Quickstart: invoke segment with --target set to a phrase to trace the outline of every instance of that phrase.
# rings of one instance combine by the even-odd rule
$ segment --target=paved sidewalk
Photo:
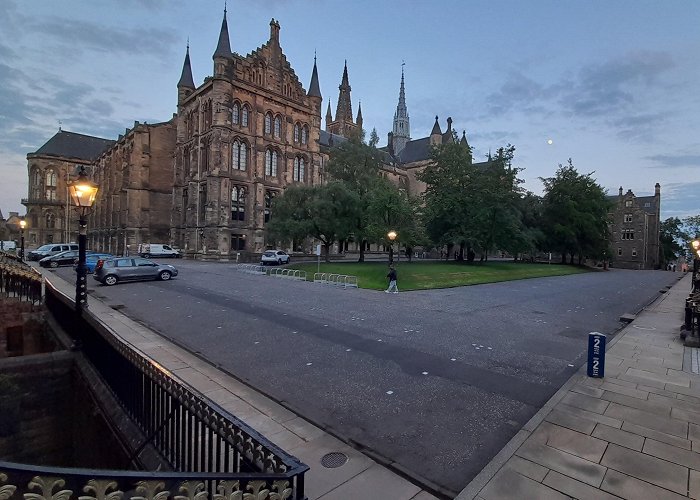
[[[700,376],[691,372],[692,354],[679,340],[679,327],[683,322],[684,300],[690,291],[690,275],[686,275],[670,290],[642,312],[618,334],[607,351],[604,379],[587,378],[584,366],[507,445],[477,477],[458,495],[457,500],[484,499],[603,499],[622,498],[639,500],[654,499],[700,498]]]
[[[434,496],[358,451],[320,429],[248,386],[115,310],[91,295],[88,309],[119,337],[145,356],[166,369],[175,377],[234,415],[284,450],[300,459],[311,468],[305,475],[305,493],[310,500],[348,500],[352,499],[375,500],[387,499],[396,500],[438,500]],[[321,458],[329,452],[340,452],[348,457],[347,462],[336,468],[326,468],[321,465]],[[41,270],[51,283],[70,297],[74,292],[74,285],[68,283],[55,274]]]

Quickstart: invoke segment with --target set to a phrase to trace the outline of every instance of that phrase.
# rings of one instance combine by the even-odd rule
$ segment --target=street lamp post
[[[696,238],[690,242],[693,250],[693,267],[692,278],[691,291],[697,291],[698,289],[696,281],[698,278],[698,273],[700,270],[700,236],[696,236]]]
[[[68,183],[69,192],[74,206],[79,209],[79,239],[78,237],[79,251],[76,284],[76,290],[75,305],[76,311],[81,312],[83,308],[87,306],[87,285],[86,280],[87,272],[85,263],[86,259],[86,239],[87,225],[86,214],[93,204],[99,188],[96,184],[88,180],[85,171],[84,166],[81,166],[76,180]]]
[[[26,227],[26,221],[23,217],[19,222],[20,228],[20,262],[24,261],[25,244],[24,231]]]
[[[397,232],[393,230],[391,230],[387,233],[387,237],[388,237],[390,241],[389,250],[389,265],[393,264],[393,243],[397,236]]]

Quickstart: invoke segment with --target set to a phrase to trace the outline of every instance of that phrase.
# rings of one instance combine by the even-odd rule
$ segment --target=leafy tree
[[[403,244],[406,249],[411,249],[417,245],[423,244],[426,240],[420,219],[420,200],[409,197],[405,191],[399,189],[386,179],[380,178],[369,194],[369,201],[367,209],[367,229],[366,234],[369,241],[381,244],[388,244],[387,233],[391,229],[398,233],[399,247]]]
[[[689,216],[684,218],[682,222],[683,222],[685,232],[691,237],[687,239],[694,238],[700,235],[700,215],[696,215],[694,216]]]
[[[275,198],[272,208],[274,214],[267,226],[267,230],[272,238],[284,241],[288,241],[292,239],[302,239],[310,236],[321,241],[324,248],[324,259],[329,262],[329,249],[337,240],[346,238],[352,233],[356,221],[359,216],[358,211],[359,201],[357,195],[340,182],[331,182],[325,185],[311,186],[296,186],[288,188],[283,195]]]
[[[369,146],[373,148],[376,148],[378,144],[380,139],[379,138],[376,128],[373,128],[370,135],[369,142]]]
[[[417,175],[418,179],[426,183],[426,190],[423,195],[424,207],[424,217],[427,233],[431,240],[438,246],[446,245],[448,249],[448,259],[451,247],[456,243],[461,244],[463,249],[470,234],[470,227],[472,220],[467,201],[468,186],[477,173],[472,164],[472,153],[470,148],[466,148],[460,144],[448,143],[433,148],[431,162],[422,172]]]
[[[668,262],[676,259],[680,256],[685,254],[687,243],[692,237],[685,231],[683,222],[678,217],[672,217],[661,222],[660,227],[660,252],[659,261],[663,267]]]
[[[365,250],[368,234],[368,208],[371,197],[370,193],[377,185],[380,175],[383,157],[383,153],[377,149],[367,145],[356,139],[349,139],[332,149],[326,169],[327,173],[332,179],[342,183],[351,191],[357,195],[357,216],[352,233],[360,248],[359,262],[364,262]]]
[[[607,199],[605,190],[595,182],[591,173],[584,175],[578,174],[570,158],[566,166],[559,165],[555,177],[540,178],[544,185],[543,210],[543,228],[548,248],[560,252],[562,256],[562,263],[566,263],[566,256],[570,254],[570,263],[572,263],[576,254],[580,264],[586,254],[592,257],[604,257],[608,252],[608,240],[607,215],[612,205]]]

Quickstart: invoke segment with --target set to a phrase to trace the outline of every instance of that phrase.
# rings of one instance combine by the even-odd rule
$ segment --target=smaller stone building
[[[660,184],[656,182],[654,196],[636,196],[630,189],[625,194],[620,186],[618,195],[607,197],[614,204],[610,214],[610,232],[613,267],[629,269],[657,269],[659,265],[660,243]]]
[[[76,178],[78,167],[85,166],[88,173],[92,172],[91,166],[94,159],[115,142],[111,140],[60,130],[38,150],[27,155],[29,180],[28,189],[28,197],[21,200],[27,211],[26,219],[27,225],[25,232],[25,247],[32,248],[49,243],[77,241],[78,213],[72,207],[66,184]]]
[[[150,124],[136,122],[95,160],[93,180],[101,187],[88,222],[88,248],[120,255],[136,252],[139,243],[170,243],[170,237],[173,179],[173,156],[176,140],[176,125],[174,119],[167,122]]]

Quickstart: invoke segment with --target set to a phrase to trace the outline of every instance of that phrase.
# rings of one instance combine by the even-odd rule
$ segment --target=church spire
[[[189,49],[189,40],[188,40],[185,59],[184,60],[183,67],[180,80],[177,85],[178,88],[182,87],[194,89],[195,87],[193,80],[190,60]]]
[[[223,19],[218,42],[216,49],[213,55],[213,58],[222,57],[227,58],[232,56],[229,37],[226,14],[226,8],[225,6]]]
[[[314,57],[314,63],[311,80],[309,87],[309,90],[307,94],[310,97],[317,97],[322,98],[319,85],[317,68],[316,59],[316,54]]]
[[[393,147],[395,154],[399,154],[410,140],[410,124],[405,97],[404,70],[405,63],[402,63],[402,67],[400,88],[398,105],[394,116],[392,138]]]
[[[361,129],[362,129],[363,122],[361,106],[361,100],[358,104],[358,110],[356,122],[358,128]]]
[[[344,69],[341,83],[339,86],[339,94],[335,117],[335,121],[331,122],[329,129],[330,132],[347,137],[356,131],[357,127],[353,120],[353,116],[351,100],[351,87],[349,84],[347,65],[347,61],[345,61]]]

